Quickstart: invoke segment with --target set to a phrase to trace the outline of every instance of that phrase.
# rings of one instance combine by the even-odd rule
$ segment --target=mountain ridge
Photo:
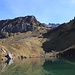
[[[74,52],[75,54],[75,19],[70,20],[68,23],[64,23],[60,25],[52,30],[51,30],[45,34],[44,33],[44,37],[48,39],[48,41],[46,41],[43,43],[43,47],[46,52],[51,52],[52,50],[58,52],[58,51],[62,51],[64,54],[64,50],[66,52],[65,50],[67,50],[67,51],[68,53],[66,53],[70,55],[71,56],[73,53],[74,57],[75,56]],[[72,52],[70,52],[68,52],[68,49],[70,51],[70,48]],[[72,50],[73,48],[73,52]],[[71,55],[70,53],[72,53]]]
[[[19,33],[31,31],[36,31],[36,30],[41,28],[42,29],[46,28],[45,29],[45,30],[48,29],[46,24],[42,23],[41,23],[38,21],[37,20],[35,17],[36,16],[26,16],[24,17],[18,17],[13,19],[1,20],[0,23],[0,37],[3,38],[3,37],[7,37],[11,36],[12,33],[16,33],[21,32]]]
[[[14,54],[16,58],[17,57],[24,57],[22,56],[27,57],[45,57],[45,55],[49,56],[49,57],[53,55],[53,54],[51,55],[50,53],[58,52],[60,56],[61,55],[66,55],[73,56],[71,55],[75,56],[75,19],[68,21],[70,22],[64,23],[58,26],[53,28],[46,25],[47,24],[41,23],[38,21],[37,20],[34,16],[25,16],[27,17],[22,17],[10,20],[8,20],[0,21],[0,25],[2,23],[0,31],[1,31],[0,36],[1,40],[0,38],[0,49],[5,49],[7,52],[8,53],[10,52]],[[14,29],[15,28],[16,31],[13,31]],[[21,26],[23,25],[24,27]],[[11,22],[11,26],[10,24]],[[3,24],[3,28],[2,26]],[[9,36],[10,35],[12,36]]]

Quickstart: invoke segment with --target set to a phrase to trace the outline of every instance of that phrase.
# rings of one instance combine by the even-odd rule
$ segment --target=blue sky
[[[0,20],[5,19],[10,19],[21,16],[34,15],[37,19],[39,21],[43,23],[47,23],[45,24],[52,23],[62,23],[67,22],[72,19],[73,19],[73,18],[75,15],[75,0],[0,0]]]

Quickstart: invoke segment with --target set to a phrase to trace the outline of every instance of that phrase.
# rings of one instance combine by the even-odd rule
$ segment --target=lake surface
[[[75,75],[75,59],[74,59],[70,58],[72,59],[68,58],[70,59],[65,59],[51,58],[46,58],[48,59],[42,58],[30,58],[28,59],[29,58],[21,60],[19,59],[13,60],[2,62],[0,64],[0,75]]]

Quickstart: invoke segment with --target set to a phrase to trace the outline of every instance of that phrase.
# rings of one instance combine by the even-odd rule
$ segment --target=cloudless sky
[[[75,15],[75,0],[0,0],[0,20],[5,19],[13,19],[13,18],[22,16],[33,15],[37,18],[37,20],[43,23],[47,23],[45,24],[52,23],[62,23],[67,22],[72,19],[73,19],[73,18]]]

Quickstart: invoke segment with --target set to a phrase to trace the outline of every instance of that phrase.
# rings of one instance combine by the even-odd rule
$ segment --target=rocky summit
[[[41,28],[46,27],[46,25],[42,23],[41,23],[38,21],[37,20],[35,17],[36,16],[26,16],[24,17],[20,17],[13,19],[1,20],[0,23],[0,36],[1,38],[6,37],[8,37],[12,35],[12,33],[16,33],[20,32],[23,33],[21,32],[33,31],[37,29],[38,28],[43,27]]]
[[[34,16],[28,16],[24,17],[19,17],[14,19],[2,20],[0,22],[0,31],[5,32],[10,32],[14,33],[17,32],[30,31],[34,29],[37,24],[39,24],[39,23]]]

